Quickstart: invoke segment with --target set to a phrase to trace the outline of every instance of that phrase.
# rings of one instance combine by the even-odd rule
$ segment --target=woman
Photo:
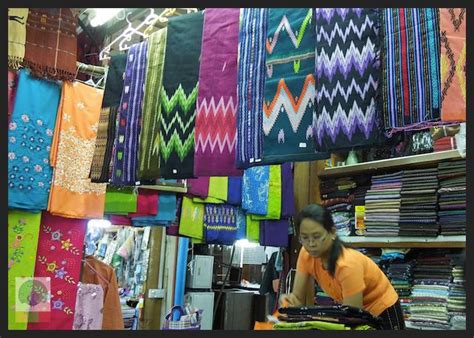
[[[405,329],[403,314],[396,292],[386,276],[371,259],[358,251],[344,247],[343,243],[338,239],[332,216],[328,210],[318,205],[312,204],[307,206],[297,215],[296,224],[300,241],[302,245],[297,262],[296,274],[292,292],[281,297],[281,303],[285,302],[290,306],[314,305],[314,285],[315,279],[324,292],[340,303],[361,308],[383,319],[383,329],[390,330],[396,330]]]

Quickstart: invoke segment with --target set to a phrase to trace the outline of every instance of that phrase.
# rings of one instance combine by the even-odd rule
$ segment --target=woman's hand
[[[301,306],[302,304],[302,302],[292,293],[288,294],[284,294],[280,296],[280,301],[279,299],[280,306],[284,307],[295,306]]]

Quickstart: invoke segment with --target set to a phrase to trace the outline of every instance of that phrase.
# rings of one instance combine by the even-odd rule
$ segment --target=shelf
[[[445,151],[429,153],[381,160],[361,163],[330,168],[326,168],[317,176],[322,177],[333,177],[347,175],[353,175],[365,173],[368,171],[374,171],[384,169],[390,169],[403,167],[405,168],[413,166],[429,164],[434,164],[444,160],[453,160],[462,159],[462,158],[457,150],[448,150],[450,151]]]
[[[171,185],[164,183],[162,183],[158,185],[142,185],[138,186],[138,188],[162,191],[180,193],[187,193],[187,187],[183,185]]]
[[[376,237],[354,236],[341,236],[340,239],[352,247],[365,248],[372,247],[381,248],[379,247],[394,248],[404,248],[402,247],[411,248],[465,248],[466,244],[466,235],[448,236],[440,236],[434,237]]]

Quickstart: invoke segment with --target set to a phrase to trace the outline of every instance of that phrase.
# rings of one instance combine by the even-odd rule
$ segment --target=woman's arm
[[[308,287],[309,289],[313,283],[312,289],[314,290],[314,281],[312,276],[306,273],[296,271],[295,278],[291,294],[285,294],[280,297],[280,304],[283,306],[301,306],[307,304]]]

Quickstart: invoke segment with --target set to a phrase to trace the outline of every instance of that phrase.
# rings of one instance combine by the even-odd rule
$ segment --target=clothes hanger
[[[87,260],[87,256],[86,259],[82,259],[81,261],[87,265],[98,277],[100,277],[108,286],[110,283],[107,278],[106,278],[95,269],[92,266]],[[92,257],[95,259],[93,256],[89,256]]]

